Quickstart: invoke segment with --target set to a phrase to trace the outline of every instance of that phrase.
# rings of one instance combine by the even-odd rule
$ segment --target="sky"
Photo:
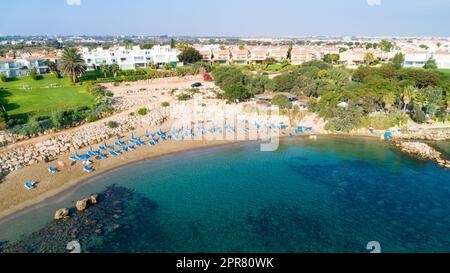
[[[444,0],[232,0],[14,0],[2,1],[0,8],[0,35],[134,35],[205,36],[342,36],[450,36],[450,0]]]

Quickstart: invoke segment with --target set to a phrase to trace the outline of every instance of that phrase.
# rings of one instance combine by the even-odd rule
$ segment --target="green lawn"
[[[39,80],[32,80],[27,77],[12,79],[4,83],[0,81],[0,101],[4,106],[10,117],[24,117],[32,115],[41,116],[48,115],[55,110],[63,110],[74,109],[83,106],[91,106],[94,102],[94,97],[84,90],[83,86],[73,85],[67,77],[59,79],[51,75],[47,75]]]
[[[439,71],[445,73],[445,74],[449,74],[450,76],[450,69],[438,69]]]

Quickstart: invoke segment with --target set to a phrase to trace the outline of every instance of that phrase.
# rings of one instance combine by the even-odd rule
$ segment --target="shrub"
[[[147,115],[148,111],[148,109],[146,108],[141,108],[139,109],[138,109],[137,113],[142,116],[143,116]]]
[[[130,116],[135,116],[135,113],[134,112],[130,112],[129,115]]]
[[[7,79],[6,75],[2,74],[0,74],[0,82],[6,82],[7,80]]]
[[[362,111],[360,108],[352,107],[347,109],[338,109],[335,116],[329,120],[325,126],[326,130],[342,132],[349,132],[359,126],[361,121],[362,115]]]
[[[186,101],[191,99],[192,97],[192,96],[186,93],[182,93],[182,94],[177,95],[177,99],[180,101]]]
[[[2,130],[6,129],[7,125],[7,115],[2,106],[0,106],[0,130]]]
[[[168,102],[162,102],[161,105],[163,107],[169,107],[170,105],[170,103]]]
[[[109,121],[107,124],[107,128],[108,127],[112,129],[117,128],[119,126],[117,122],[113,121]]]
[[[425,113],[420,109],[415,109],[412,117],[413,120],[418,123],[425,123],[427,119]]]
[[[279,106],[281,108],[289,108],[291,104],[291,103],[288,97],[284,95],[280,94],[273,96],[273,98],[271,104],[274,105]]]
[[[188,89],[185,91],[191,94],[196,94],[201,92],[197,89],[195,88],[192,88]]]
[[[36,71],[37,70],[33,70],[29,72],[28,71],[28,75],[30,79],[34,80],[38,80],[38,76],[39,77]]]
[[[248,91],[247,87],[241,83],[237,83],[226,87],[224,90],[224,94],[223,95],[225,99],[229,102],[241,101],[249,98],[251,95]]]
[[[93,114],[91,114],[87,116],[86,121],[90,123],[93,122],[97,121],[99,119],[97,115]]]
[[[63,111],[52,111],[51,116],[51,120],[53,125],[55,129],[61,129],[64,125],[64,115]]]
[[[104,87],[97,84],[88,84],[86,88],[88,92],[94,96],[100,96],[105,95],[105,89]]]

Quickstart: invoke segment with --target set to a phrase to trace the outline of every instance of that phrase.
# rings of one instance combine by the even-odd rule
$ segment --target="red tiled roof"
[[[266,54],[266,50],[262,49],[254,49],[250,51],[252,52],[250,53],[255,54]]]
[[[433,54],[436,55],[450,55],[450,52],[448,51],[437,51]]]
[[[229,54],[229,51],[227,50],[217,50],[213,52],[215,53],[214,54],[218,55]]]
[[[232,54],[239,55],[243,54],[247,54],[249,52],[246,50],[232,50]]]
[[[46,55],[48,56],[43,56],[42,59],[59,59],[61,58],[55,55]]]
[[[5,62],[14,61],[14,59],[10,58],[6,58],[0,57],[0,62]]]
[[[29,57],[24,58],[29,61],[38,60],[42,60],[47,58],[40,56],[31,56]]]

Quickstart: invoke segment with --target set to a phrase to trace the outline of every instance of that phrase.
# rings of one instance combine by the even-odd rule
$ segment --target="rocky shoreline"
[[[10,149],[0,153],[0,179],[11,172],[43,161],[46,162],[56,159],[61,154],[78,150],[107,140],[116,135],[127,133],[135,128],[148,126],[148,127],[160,125],[167,120],[168,112],[163,108],[150,110],[148,114],[144,116],[135,116],[123,115],[110,120],[117,122],[117,128],[112,128],[108,127],[105,121],[93,124],[88,124],[77,129],[66,132],[36,143],[20,146],[16,148]]]
[[[416,157],[420,159],[434,161],[439,164],[442,168],[450,169],[450,160],[446,160],[442,154],[432,147],[425,143],[420,142],[404,141],[396,141],[392,143],[395,147],[406,153]]]

